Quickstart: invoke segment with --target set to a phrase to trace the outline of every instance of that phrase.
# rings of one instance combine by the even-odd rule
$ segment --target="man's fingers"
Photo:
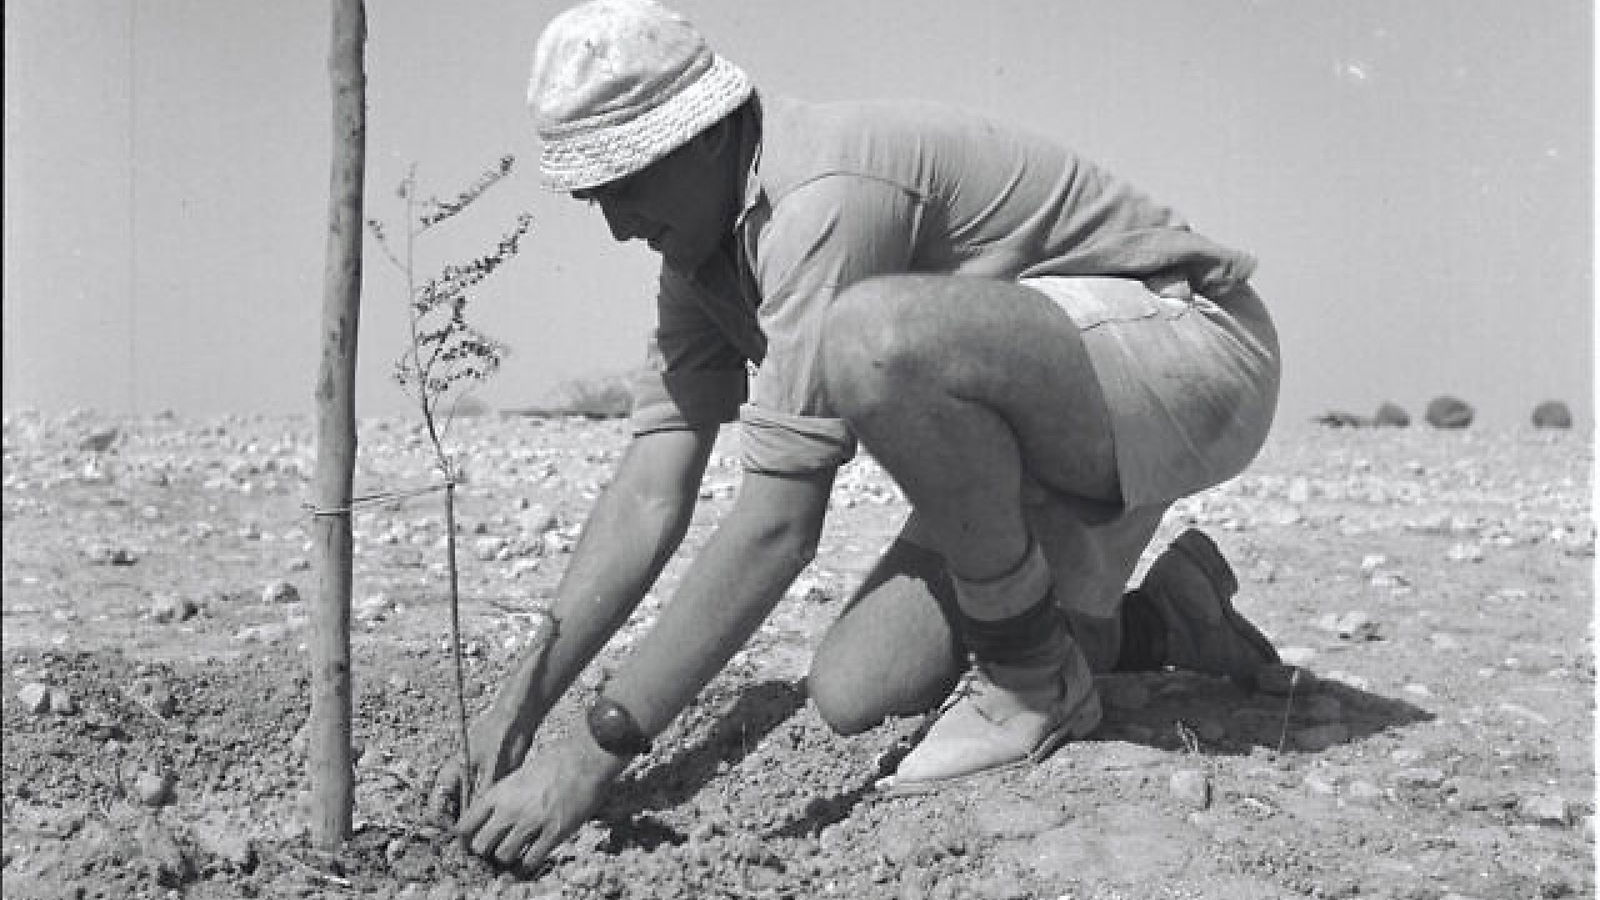
[[[525,850],[537,835],[539,830],[537,825],[521,824],[511,829],[499,843],[493,856],[501,865],[510,866],[517,864],[522,858]]]
[[[487,802],[483,796],[479,795],[466,810],[462,812],[455,826],[455,833],[465,841],[471,839],[490,818],[494,811],[493,805]]]
[[[472,852],[482,857],[490,858],[507,833],[511,830],[513,823],[495,818],[491,818],[489,822],[477,830],[469,845]]]
[[[521,859],[521,866],[526,872],[531,872],[543,863],[564,836],[555,833],[555,829],[547,829],[535,837],[523,852]]]

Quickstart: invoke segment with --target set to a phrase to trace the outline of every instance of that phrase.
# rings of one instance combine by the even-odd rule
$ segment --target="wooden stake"
[[[311,723],[308,767],[313,796],[311,838],[321,848],[333,850],[351,835],[353,811],[353,772],[351,745],[352,689],[350,657],[350,619],[353,543],[350,511],[356,448],[355,417],[355,379],[362,265],[365,110],[364,50],[366,27],[363,0],[333,0],[329,71],[332,93],[332,159],[322,321],[322,356],[316,388],[318,446],[315,483],[317,512],[313,525],[317,580],[311,647]]]

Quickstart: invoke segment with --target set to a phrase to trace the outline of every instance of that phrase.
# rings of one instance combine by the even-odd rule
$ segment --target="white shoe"
[[[1087,736],[1101,723],[1102,709],[1089,664],[1075,642],[1068,642],[1067,657],[1059,667],[1029,674],[975,665],[942,706],[922,740],[900,763],[894,774],[878,781],[877,789],[890,793],[920,793],[962,778],[1040,762],[1069,740]]]

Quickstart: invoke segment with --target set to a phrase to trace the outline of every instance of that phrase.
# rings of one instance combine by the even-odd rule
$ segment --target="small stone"
[[[1364,556],[1360,564],[1360,570],[1363,576],[1371,576],[1375,573],[1388,562],[1387,557],[1381,554],[1370,554]]]
[[[49,693],[49,708],[52,713],[58,715],[73,715],[79,710],[76,700],[65,690],[58,688],[52,688]]]
[[[1309,480],[1302,476],[1293,478],[1288,487],[1286,494],[1288,502],[1295,504],[1303,504],[1309,501],[1311,494],[1311,486]]]
[[[259,643],[271,645],[284,641],[288,636],[292,627],[286,624],[268,623],[259,625],[247,626],[235,633],[234,640],[243,643]]]
[[[1339,670],[1333,670],[1319,677],[1324,681],[1338,683],[1357,691],[1369,691],[1371,687],[1370,682],[1366,677]]]
[[[134,780],[134,793],[138,800],[146,806],[155,807],[165,806],[174,799],[176,779],[169,771],[155,772],[146,771],[140,773]]]
[[[110,426],[92,431],[80,439],[79,446],[80,450],[97,453],[104,452],[112,446],[120,435],[120,429],[114,426]]]
[[[1207,809],[1211,801],[1211,781],[1204,771],[1190,769],[1182,769],[1173,773],[1170,779],[1169,788],[1173,797],[1180,802],[1194,809]]]
[[[1434,632],[1429,635],[1428,639],[1432,649],[1443,652],[1454,652],[1462,649],[1462,644],[1458,639],[1446,633],[1440,632]]]
[[[391,610],[391,603],[384,594],[376,594],[364,598],[356,604],[353,614],[355,620],[365,623],[375,623],[383,621],[388,615]]]
[[[792,602],[813,603],[826,603],[833,599],[830,593],[820,579],[808,575],[797,579],[786,592],[785,599]]]
[[[300,602],[301,598],[298,590],[293,583],[284,580],[277,580],[266,585],[262,594],[262,602],[268,604],[287,604]]]
[[[1305,775],[1302,782],[1308,793],[1320,796],[1333,796],[1337,790],[1337,785],[1333,780],[1315,772]]]
[[[1365,611],[1356,610],[1347,613],[1337,619],[1333,629],[1340,638],[1353,641],[1376,640],[1381,639],[1377,622],[1370,617]]]
[[[1563,797],[1551,794],[1538,794],[1521,798],[1517,806],[1517,812],[1526,821],[1541,825],[1566,827],[1573,823],[1574,818],[1572,805]]]
[[[1067,819],[1066,814],[1060,810],[1021,800],[993,798],[982,802],[971,814],[972,827],[982,836],[1003,839],[1016,839],[1029,838],[1062,825]]]
[[[1431,767],[1414,767],[1400,770],[1391,775],[1391,779],[1395,784],[1403,787],[1420,788],[1438,788],[1444,783],[1446,776],[1442,770]]]
[[[257,850],[252,839],[231,823],[213,820],[199,822],[191,831],[197,847],[205,854],[220,859],[235,869],[248,871],[254,867],[257,861]]]
[[[192,878],[194,871],[193,862],[170,832],[151,818],[141,822],[136,834],[142,866],[158,885],[169,888],[176,888]]]
[[[1317,650],[1313,648],[1300,646],[1279,648],[1279,657],[1282,662],[1290,666],[1301,667],[1308,666],[1317,655]]]
[[[1481,562],[1484,558],[1484,550],[1480,545],[1469,543],[1458,543],[1451,546],[1446,555],[1447,559],[1456,562]]]
[[[1271,562],[1264,560],[1259,560],[1251,567],[1248,574],[1250,580],[1258,583],[1269,584],[1276,582],[1278,574],[1277,569]]]
[[[183,622],[197,614],[198,608],[192,600],[172,594],[160,594],[153,600],[151,608],[151,616],[154,621],[160,623]]]
[[[32,682],[21,687],[16,694],[17,698],[30,713],[37,714],[42,714],[49,711],[51,707],[51,689],[42,683]]]
[[[1362,780],[1358,780],[1350,783],[1345,790],[1345,797],[1348,801],[1364,805],[1372,805],[1382,801],[1385,797],[1383,790],[1372,783]]]

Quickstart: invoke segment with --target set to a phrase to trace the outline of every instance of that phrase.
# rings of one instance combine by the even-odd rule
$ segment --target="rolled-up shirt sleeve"
[[[658,293],[658,325],[648,341],[646,366],[633,378],[632,430],[635,434],[695,428],[734,421],[747,395],[746,356],[725,337],[694,294],[697,289],[687,278],[663,266]]]
[[[799,474],[833,468],[854,457],[857,440],[831,406],[823,377],[820,355],[825,314],[844,287],[870,276],[910,272],[923,205],[913,192],[887,181],[855,175],[837,174],[815,178],[778,200],[761,235],[754,271],[762,297],[758,318],[767,341],[767,354],[750,386],[750,401],[740,412],[742,462],[747,470],[775,474]]]

